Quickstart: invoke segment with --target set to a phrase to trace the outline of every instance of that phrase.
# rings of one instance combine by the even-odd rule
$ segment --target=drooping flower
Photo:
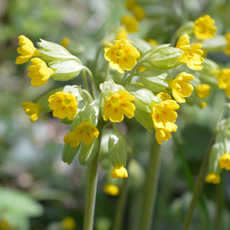
[[[225,38],[227,42],[227,46],[225,47],[224,52],[225,54],[230,55],[230,33],[228,33],[224,35]]]
[[[172,100],[167,100],[163,101],[153,107],[152,110],[151,116],[155,127],[158,128],[166,128],[166,122],[173,123],[175,123],[176,117],[177,119],[177,113],[173,110],[179,109],[180,106],[178,105],[176,101]]]
[[[137,20],[140,21],[144,18],[145,18],[146,14],[146,13],[142,7],[140,5],[136,4],[134,5],[133,6],[131,10]]]
[[[196,93],[199,98],[204,99],[209,95],[210,95],[210,86],[207,84],[197,84],[195,88]]]
[[[64,140],[64,141],[66,144],[70,144],[71,147],[77,147],[80,142],[83,141],[85,145],[89,145],[98,137],[99,133],[98,129],[92,124],[88,122],[83,122],[75,128],[75,130],[65,135]]]
[[[31,59],[31,61],[34,65],[29,66],[28,68],[29,72],[28,75],[31,79],[32,77],[31,84],[35,87],[40,86],[45,84],[48,80],[50,77],[50,76],[54,74],[54,72],[51,68],[47,67],[46,63],[42,60],[38,58],[35,58]]]
[[[31,57],[35,56],[37,52],[36,53],[37,49],[34,46],[32,42],[28,38],[23,35],[22,35],[18,37],[19,39],[19,46],[21,46],[17,48],[17,52],[21,55],[19,56],[18,56],[15,63],[18,64],[22,64],[28,61]]]
[[[111,178],[126,178],[128,177],[128,173],[125,167],[123,166],[119,163],[113,168],[113,170],[111,172]]]
[[[129,118],[133,118],[134,116],[134,112],[136,109],[135,105],[131,102],[135,100],[135,97],[127,91],[125,90],[121,90],[117,92],[112,94],[112,95],[105,99],[105,102],[103,110],[103,118],[104,120],[108,120],[108,119],[113,122],[122,122],[124,118],[124,115],[128,117]]]
[[[230,170],[230,154],[228,153],[224,153],[219,159],[219,164],[220,168],[227,170]]]
[[[49,106],[53,111],[53,115],[54,117],[58,117],[60,119],[64,119],[66,116],[71,121],[78,112],[76,97],[74,95],[67,92],[58,92],[53,95],[50,96],[48,100],[49,102]]]
[[[124,25],[128,33],[134,33],[138,31],[139,31],[138,22],[135,18],[128,14],[124,15],[123,15],[121,19],[121,25]]]
[[[215,20],[210,17],[209,15],[205,15],[205,16],[198,18],[194,23],[194,32],[196,37],[201,40],[209,39],[215,36],[216,35],[215,33],[217,29],[214,25],[215,24]]]
[[[171,97],[168,93],[162,92],[159,93],[155,96],[158,97],[163,101],[172,99],[171,98]]]
[[[182,72],[172,81],[170,85],[172,89],[172,94],[174,98],[175,98],[177,102],[181,103],[185,103],[186,102],[184,98],[185,97],[189,97],[194,89],[192,85],[188,83],[188,81],[192,81],[194,78],[192,75],[185,72]]]
[[[60,45],[62,46],[67,49],[67,48],[70,43],[70,39],[68,37],[65,37],[61,40]]]
[[[119,193],[119,187],[113,184],[106,184],[103,188],[104,192],[109,195],[113,196],[117,196]]]
[[[221,179],[219,174],[217,173],[209,173],[206,175],[205,182],[208,183],[219,184],[220,183],[220,179]]]
[[[75,220],[71,217],[66,217],[62,220],[61,224],[63,229],[67,230],[71,230],[75,229],[76,225],[76,224]]]
[[[178,48],[184,51],[179,60],[179,61],[184,62],[185,62],[190,69],[196,70],[200,70],[203,68],[200,64],[203,62],[203,58],[201,57],[203,53],[204,52],[200,49],[202,46],[201,42],[193,45],[189,45],[189,41],[190,37],[186,34],[181,36],[176,45],[176,48]]]
[[[24,108],[24,112],[25,110],[26,114],[30,116],[30,121],[33,122],[34,122],[39,118],[41,110],[42,104],[39,104],[31,102],[26,102],[21,104]]]
[[[217,72],[218,82],[218,86],[220,89],[224,89],[224,91],[227,97],[230,98],[230,69],[224,68],[226,69],[223,69]]]
[[[128,40],[123,39],[121,40],[116,41],[112,44],[107,45],[104,50],[105,52],[104,56],[107,61],[109,61],[109,64],[112,69],[116,69],[118,72],[122,73],[126,70],[131,70],[136,63],[138,61],[136,60],[140,55],[140,54],[137,50]]]

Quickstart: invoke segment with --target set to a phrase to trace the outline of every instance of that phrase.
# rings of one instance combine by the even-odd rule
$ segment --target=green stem
[[[96,193],[97,187],[98,169],[98,165],[100,153],[100,147],[102,135],[104,124],[100,124],[99,122],[97,129],[98,127],[99,133],[99,144],[96,156],[94,158],[90,164],[89,167],[88,183],[87,190],[87,197],[85,214],[84,219],[84,230],[93,230],[94,214],[95,209]]]
[[[139,229],[144,230],[148,230],[151,228],[152,218],[154,210],[155,205],[156,195],[158,185],[158,181],[160,168],[160,145],[159,145],[154,136],[154,141],[153,139],[152,144],[150,152],[151,154],[150,159],[147,170],[147,174],[145,183],[144,188],[143,200],[143,204],[141,212],[141,216],[140,225]]]
[[[84,69],[82,72],[83,77],[83,81],[85,90],[89,91],[88,90],[88,86],[86,77],[86,73]]]
[[[92,73],[86,66],[85,69],[89,76],[91,80],[91,86],[92,94],[94,101],[96,99],[95,84],[94,78]]]
[[[192,200],[190,204],[189,208],[185,221],[184,226],[184,230],[188,230],[192,217],[193,212],[200,194],[205,177],[206,170],[208,163],[210,152],[210,151],[215,140],[216,133],[214,133],[211,140],[206,153],[203,163],[200,170],[196,184],[194,190]]]
[[[108,80],[109,72],[110,68],[109,70],[109,62],[107,62],[105,74],[104,82]]]

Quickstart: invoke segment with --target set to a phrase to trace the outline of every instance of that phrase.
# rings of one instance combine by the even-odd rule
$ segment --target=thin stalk
[[[152,221],[152,218],[154,210],[156,198],[156,194],[158,185],[158,181],[160,168],[160,146],[157,142],[155,138],[153,138],[153,139],[150,152],[151,155],[147,170],[147,174],[143,192],[144,192],[143,197],[143,204],[141,212],[141,216],[140,225],[139,229],[144,230],[150,230]]]
[[[196,184],[194,190],[192,200],[190,204],[189,208],[185,221],[184,226],[184,230],[188,230],[189,227],[191,222],[193,212],[200,194],[205,177],[205,175],[208,163],[210,152],[210,151],[215,140],[216,133],[214,133],[211,140],[209,145],[203,162],[200,170]]]
[[[99,133],[99,145],[96,156],[94,158],[90,164],[89,167],[88,183],[87,190],[87,194],[86,207],[84,219],[84,230],[91,230],[93,229],[94,215],[95,207],[96,195],[97,185],[98,171],[98,167],[100,147],[102,135],[104,124],[100,124],[99,122],[97,129],[98,127]]]
[[[109,72],[109,62],[107,62],[105,74],[104,82],[108,80]]]
[[[92,94],[94,101],[96,99],[95,84],[94,78],[92,72],[90,70],[90,68],[89,70],[86,66],[85,69],[89,76],[91,81],[91,86]]]
[[[86,73],[84,69],[82,72],[83,77],[83,81],[85,90],[89,91],[88,90],[88,86],[86,77]]]

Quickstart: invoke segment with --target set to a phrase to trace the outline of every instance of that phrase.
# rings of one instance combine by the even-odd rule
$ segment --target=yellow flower
[[[224,52],[225,54],[230,55],[230,33],[228,33],[224,35],[225,38],[227,42],[227,46],[225,47]]]
[[[169,141],[167,140],[171,138],[171,132],[176,132],[177,130],[177,125],[176,125],[172,123],[168,123],[167,121],[165,128],[155,128],[155,136],[158,143],[158,144],[162,145],[162,141]]]
[[[210,86],[207,84],[197,84],[195,89],[196,91],[197,96],[202,99],[205,99],[209,94],[210,96]]]
[[[228,153],[224,153],[219,159],[219,164],[220,168],[228,170],[230,170],[230,154]]]
[[[133,6],[134,6],[136,1],[134,0],[125,0],[126,4],[126,8],[129,10],[132,10]]]
[[[200,64],[203,62],[203,58],[201,57],[203,53],[204,52],[200,49],[202,46],[201,42],[193,45],[189,45],[189,41],[190,37],[186,34],[181,36],[176,45],[176,48],[178,48],[185,52],[183,53],[178,61],[185,62],[190,69],[196,70],[200,70],[203,68]]]
[[[171,96],[167,93],[161,92],[156,95],[156,96],[160,98],[162,101],[169,100],[171,99]]]
[[[133,118],[134,116],[134,112],[136,109],[135,105],[131,102],[135,100],[135,97],[125,90],[122,90],[115,93],[114,93],[109,97],[105,99],[105,102],[103,110],[103,118],[104,120],[108,120],[108,119],[113,122],[122,122],[124,118],[124,115],[128,117],[129,118]]]
[[[51,68],[47,67],[46,63],[42,60],[38,58],[35,58],[31,59],[31,61],[34,65],[29,66],[28,68],[29,72],[28,75],[31,79],[32,77],[31,84],[35,87],[40,86],[45,84],[48,80],[50,77],[50,76],[54,74],[54,72]]]
[[[223,69],[217,72],[218,81],[218,85],[220,89],[224,89],[225,93],[228,98],[230,98],[230,69],[224,68],[226,69]]]
[[[153,107],[152,110],[151,116],[154,124],[156,128],[166,128],[166,122],[173,123],[175,123],[176,117],[177,119],[177,113],[173,110],[179,109],[180,106],[178,105],[176,101],[172,100],[167,100],[163,101]]]
[[[205,108],[207,105],[208,104],[204,101],[200,103],[199,106],[201,108]]]
[[[186,82],[189,81],[191,81],[195,78],[190,74],[185,73],[187,72],[182,72],[171,82],[172,94],[174,98],[175,98],[177,102],[181,103],[185,103],[186,102],[184,98],[185,97],[189,97],[194,89],[192,85]]]
[[[131,10],[137,20],[140,21],[146,16],[146,14],[144,10],[140,5],[136,4],[134,5],[133,6]]]
[[[72,120],[77,113],[78,113],[76,97],[74,95],[67,92],[58,92],[53,95],[50,96],[48,100],[49,102],[49,106],[53,111],[53,116],[58,118],[63,119],[66,117],[70,120]]]
[[[21,46],[17,48],[17,52],[21,55],[19,56],[18,56],[15,63],[18,64],[22,64],[28,61],[31,57],[35,56],[36,52],[37,49],[35,48],[33,44],[28,38],[23,35],[22,35],[18,37],[19,39],[19,46]]]
[[[111,173],[111,178],[126,178],[128,177],[128,173],[126,169],[119,163],[113,168],[113,169]]]
[[[70,43],[70,39],[67,37],[65,37],[61,40],[60,45],[63,46],[64,48],[68,48],[67,47]]]
[[[216,35],[215,33],[217,29],[214,25],[215,24],[215,20],[211,18],[210,17],[209,15],[205,15],[205,16],[198,18],[194,23],[194,32],[196,37],[201,40],[209,39],[215,36]]]
[[[217,172],[216,174],[214,173],[209,173],[206,175],[205,182],[208,183],[219,184],[220,182],[220,176]]]
[[[121,19],[121,24],[125,26],[128,33],[134,33],[138,31],[139,31],[138,22],[135,18],[136,17],[131,17],[133,16],[126,14],[128,15],[123,15]]]
[[[31,102],[26,102],[21,104],[24,108],[24,112],[25,110],[26,114],[30,116],[30,120],[31,122],[35,122],[39,117],[40,116],[41,108],[42,104],[38,104]]]
[[[117,196],[119,193],[119,187],[115,185],[111,184],[106,184],[103,189],[106,194],[113,196]]]
[[[71,230],[75,229],[76,225],[76,224],[75,220],[71,217],[67,217],[63,219],[61,224],[64,229],[67,230]]]
[[[119,28],[119,31],[116,36],[116,39],[114,40],[128,39],[128,34],[126,30],[121,28],[120,30]]]
[[[116,41],[112,44],[107,45],[104,50],[105,52],[104,56],[107,61],[109,61],[109,64],[112,69],[116,69],[118,72],[122,73],[126,70],[131,70],[136,63],[137,63],[136,58],[137,58],[141,55],[140,54],[137,50],[128,40],[123,39],[121,40]]]
[[[77,147],[80,142],[83,141],[85,145],[89,145],[98,137],[99,133],[98,129],[92,124],[88,122],[83,122],[75,128],[75,130],[65,135],[64,140],[64,141],[66,144],[70,144],[71,147]]]

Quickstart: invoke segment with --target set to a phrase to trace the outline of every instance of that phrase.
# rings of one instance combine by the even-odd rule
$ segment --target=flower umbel
[[[220,168],[227,170],[230,170],[230,154],[228,153],[224,153],[219,159],[219,164]]]
[[[196,93],[199,98],[204,99],[210,94],[210,86],[207,84],[197,84],[195,88]]]
[[[134,116],[134,112],[136,109],[135,105],[131,102],[135,100],[135,97],[127,91],[126,90],[122,90],[115,93],[114,93],[109,97],[105,99],[105,102],[103,110],[103,118],[104,120],[108,120],[108,119],[113,122],[122,122],[124,118],[124,115],[128,117],[129,118],[133,118]]]
[[[22,35],[18,37],[19,39],[19,46],[21,46],[17,48],[17,52],[21,55],[19,56],[18,56],[15,63],[18,64],[22,64],[26,62],[32,57],[35,55],[37,49],[35,48],[33,44],[28,38],[23,35]]]
[[[209,15],[205,15],[205,16],[198,18],[194,23],[194,31],[195,35],[197,38],[202,40],[209,39],[215,36],[215,33],[217,29],[214,25],[215,24],[215,20],[210,17]]]
[[[63,119],[66,117],[71,121],[78,112],[76,97],[74,95],[67,92],[58,92],[53,95],[50,96],[48,100],[49,102],[49,106],[53,111],[53,116],[58,118]]]
[[[31,61],[34,65],[29,66],[28,68],[29,72],[28,75],[31,79],[32,77],[31,84],[35,87],[40,86],[45,84],[48,80],[50,77],[50,76],[54,74],[54,72],[51,68],[47,67],[46,63],[42,60],[38,58],[35,58],[31,59]]]
[[[113,168],[113,170],[111,172],[111,178],[126,178],[128,177],[128,173],[126,169],[119,163]]]
[[[201,57],[203,53],[204,52],[200,49],[202,46],[201,42],[193,45],[189,45],[189,41],[190,37],[186,34],[182,36],[181,36],[176,45],[176,48],[178,48],[185,52],[183,53],[178,61],[185,62],[190,69],[196,70],[200,70],[203,68],[200,64],[203,62],[203,58]]]
[[[140,54],[137,50],[128,40],[123,39],[121,40],[116,41],[112,44],[110,44],[104,49],[105,53],[104,56],[107,61],[109,61],[109,64],[112,69],[116,69],[118,72],[122,73],[126,70],[131,70],[136,63],[137,62],[136,60],[140,55]]]
[[[30,120],[31,122],[35,122],[39,117],[40,116],[41,108],[42,104],[38,104],[31,102],[26,102],[21,104],[24,108],[24,112],[25,110],[26,114],[30,116]]]
[[[133,17],[127,14],[128,15],[123,15],[121,19],[121,24],[125,26],[127,31],[127,32],[131,33],[135,33],[135,32],[139,31],[138,22],[135,18],[136,17]]]
[[[217,172],[216,174],[214,173],[209,173],[206,175],[205,182],[208,183],[219,184],[220,182],[220,176]]]
[[[115,185],[111,184],[106,184],[103,188],[104,192],[109,195],[114,196],[118,195],[119,193],[119,187]]]
[[[77,126],[74,131],[71,132],[65,135],[64,140],[64,141],[66,144],[70,144],[71,147],[77,147],[80,142],[83,141],[85,145],[89,145],[98,137],[99,133],[98,129],[92,124],[88,122],[83,122],[83,123]]]

